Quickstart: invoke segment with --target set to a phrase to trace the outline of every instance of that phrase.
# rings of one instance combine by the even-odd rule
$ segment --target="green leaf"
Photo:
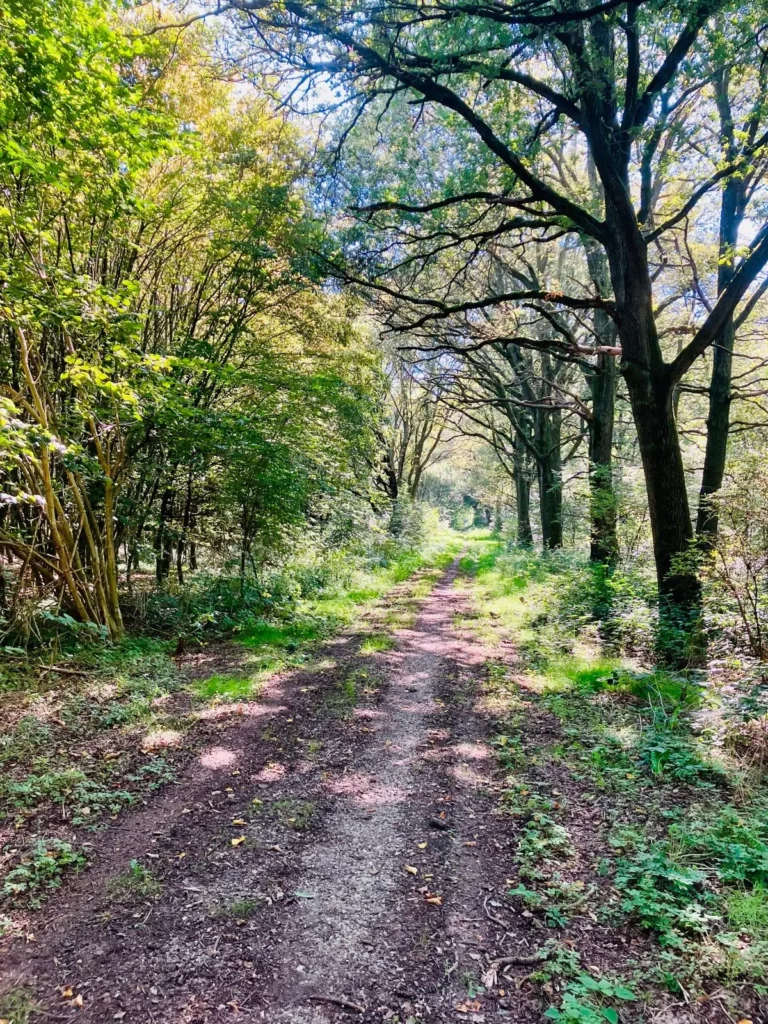
[[[618,984],[614,989],[614,995],[618,998],[629,1001],[636,1000],[637,996],[629,989]]]

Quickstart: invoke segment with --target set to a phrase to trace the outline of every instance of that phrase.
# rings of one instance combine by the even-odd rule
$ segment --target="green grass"
[[[358,670],[354,672],[337,682],[325,700],[325,705],[330,713],[340,718],[348,717],[357,704],[359,699],[358,690],[358,684],[367,680],[367,673]]]
[[[260,687],[260,680],[255,680],[252,676],[216,674],[207,679],[199,681],[194,684],[194,691],[198,697],[206,701],[221,700],[237,701],[252,698],[258,694]]]
[[[242,897],[219,905],[216,910],[217,916],[224,916],[233,918],[240,921],[245,921],[255,913],[262,904],[260,900],[246,897]]]
[[[743,934],[753,941],[768,942],[768,889],[765,884],[759,883],[751,889],[744,887],[730,891],[726,897],[727,909],[727,923],[732,930]]]
[[[249,648],[271,648],[290,651],[296,650],[299,646],[316,640],[322,636],[322,627],[320,622],[307,619],[297,619],[284,622],[260,620],[238,633],[238,643]]]
[[[28,1024],[38,1013],[38,1004],[30,992],[22,988],[15,988],[0,997],[0,1018],[11,1024]]]
[[[108,885],[108,890],[112,898],[126,900],[154,898],[162,892],[162,885],[150,869],[137,860],[132,860],[127,871],[112,878]]]
[[[271,812],[283,826],[299,831],[304,830],[308,828],[315,814],[315,805],[311,802],[292,799],[288,799],[275,802],[271,805]]]
[[[376,633],[367,637],[362,643],[360,647],[360,654],[372,654],[392,649],[396,642],[393,637],[385,633]]]

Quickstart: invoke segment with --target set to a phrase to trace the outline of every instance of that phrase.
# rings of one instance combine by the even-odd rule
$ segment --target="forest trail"
[[[497,988],[480,999],[482,975],[496,956],[530,957],[538,938],[522,922],[519,935],[501,895],[514,861],[513,829],[493,815],[493,758],[485,736],[491,727],[477,702],[489,650],[454,622],[470,605],[456,560],[419,604],[413,621],[391,633],[392,648],[362,657],[359,633],[342,636],[325,647],[326,666],[275,680],[254,704],[238,708],[236,720],[209,723],[216,733],[183,780],[100,837],[97,863],[36,914],[34,941],[13,943],[7,954],[3,988],[27,986],[50,1019],[198,1024],[219,1019],[305,1024],[351,1019],[398,1022],[538,1020],[542,1011],[535,1000],[514,989]],[[411,601],[407,583],[386,604]]]

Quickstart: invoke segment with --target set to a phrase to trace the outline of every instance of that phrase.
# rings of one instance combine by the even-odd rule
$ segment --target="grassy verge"
[[[582,1022],[638,1018],[641,1003],[714,1001],[734,1020],[758,1018],[768,991],[768,794],[764,776],[738,756],[717,724],[718,693],[704,674],[674,674],[644,665],[633,650],[630,655],[582,600],[589,583],[574,594],[573,580],[584,580],[585,569],[566,557],[542,558],[488,544],[473,547],[463,566],[472,579],[476,608],[466,623],[491,640],[511,636],[519,659],[515,665],[489,664],[486,698],[497,717],[496,751],[505,779],[500,811],[522,822],[516,860],[523,884],[508,895],[549,928],[556,948],[570,950],[570,962],[552,977],[553,953],[539,979],[559,994],[547,1014],[553,1019]],[[627,937],[635,928],[648,953],[627,961],[629,979],[582,971],[580,952],[589,920]],[[554,715],[560,724],[555,738],[538,739],[530,716]],[[592,831],[574,830],[567,793],[584,814],[602,823]],[[615,998],[617,985],[636,996],[625,1004]],[[600,957],[589,941],[585,952],[592,964]],[[625,637],[639,629],[637,621],[624,624]]]
[[[364,626],[363,654],[386,648],[389,630],[405,623],[417,598],[427,592],[441,572],[467,544],[464,535],[440,528],[419,551],[396,551],[385,564],[355,568],[344,580],[309,599],[298,600],[269,617],[260,618],[240,627],[227,646],[218,672],[190,681],[179,668],[175,641],[132,635],[116,646],[95,640],[69,642],[35,657],[15,653],[0,677],[0,697],[4,711],[0,732],[0,932],[13,926],[1,911],[17,905],[36,905],[60,884],[64,873],[82,868],[95,836],[124,810],[150,798],[153,791],[173,780],[195,741],[194,725],[207,709],[222,703],[256,699],[263,682],[277,672],[311,663],[318,645],[332,634],[351,625],[400,583],[411,580],[408,600],[395,612],[384,611]]]

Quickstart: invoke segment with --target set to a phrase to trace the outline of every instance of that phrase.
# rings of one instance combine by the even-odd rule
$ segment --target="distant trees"
[[[384,371],[385,392],[382,415],[376,428],[378,447],[375,457],[373,484],[392,502],[405,497],[411,501],[418,497],[421,483],[425,472],[445,459],[450,453],[450,442],[455,433],[450,423],[448,411],[443,401],[442,388],[426,375],[416,375],[413,367],[395,350],[386,356]]]

